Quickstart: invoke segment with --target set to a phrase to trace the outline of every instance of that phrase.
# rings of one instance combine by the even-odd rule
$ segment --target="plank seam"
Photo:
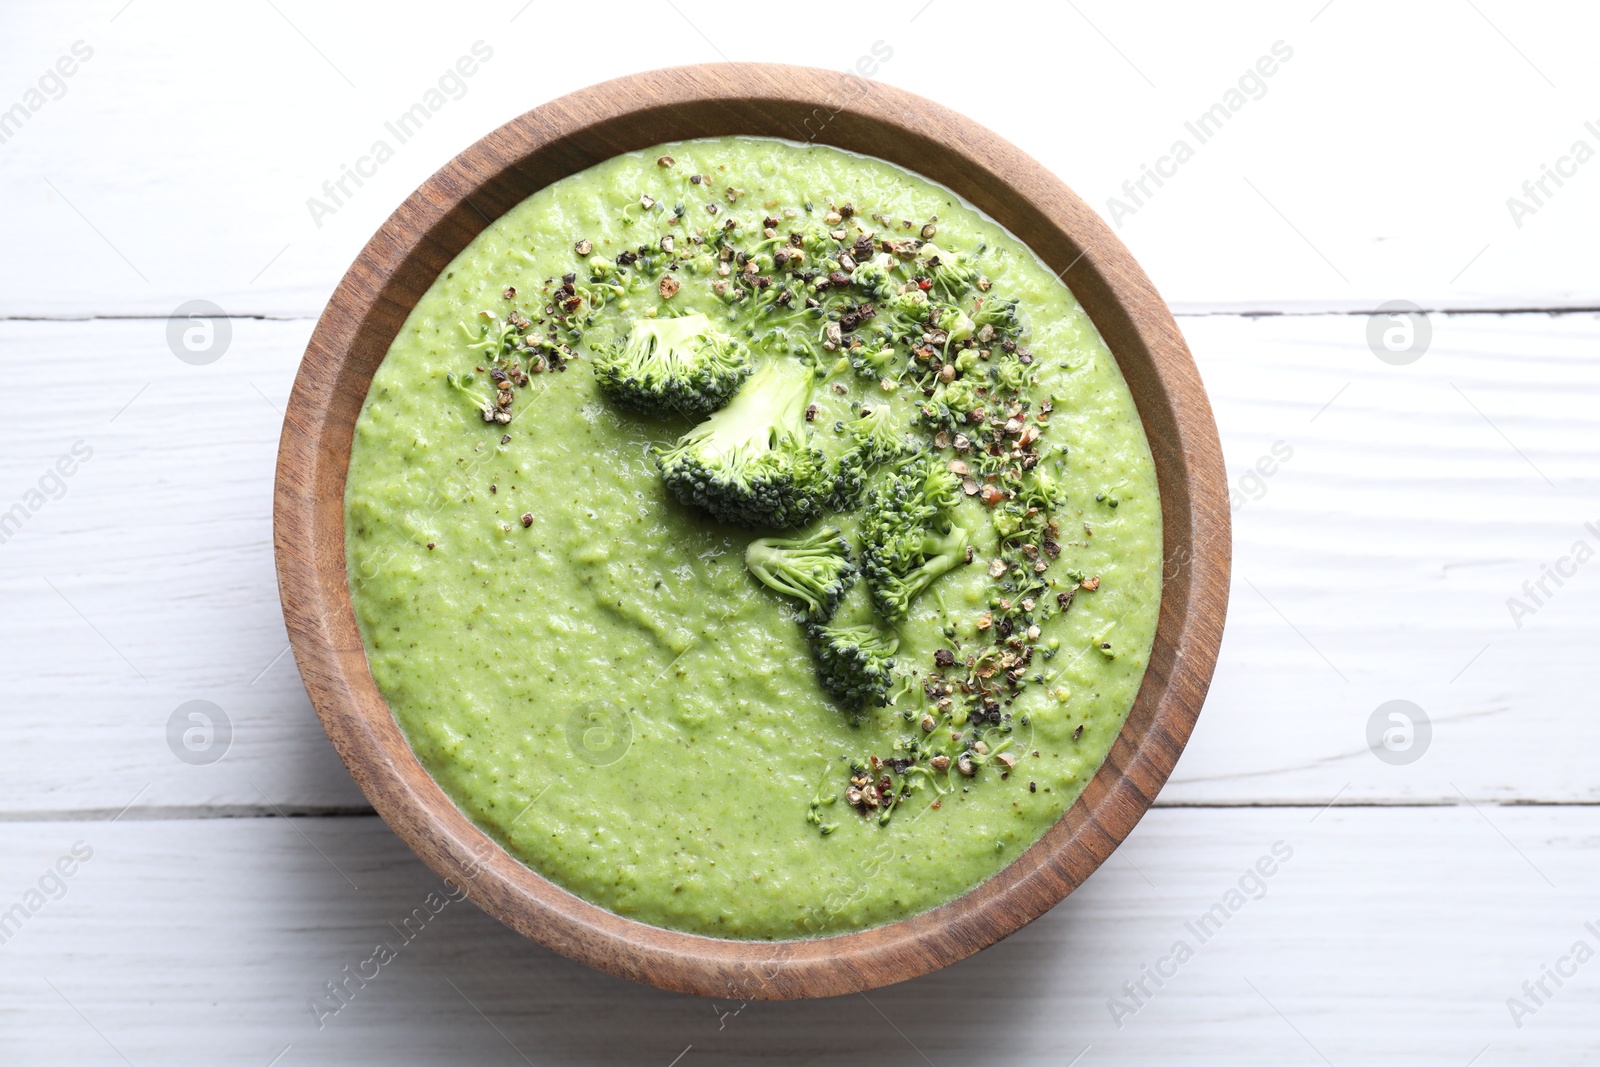
[[[126,809],[119,821],[181,821],[215,819],[355,818],[377,817],[373,808],[359,805],[281,805],[281,811],[258,805],[176,805]],[[1460,798],[1440,799],[1348,801],[1331,805],[1319,800],[1291,801],[1158,801],[1151,807],[1168,810],[1315,810],[1356,808],[1367,809],[1463,808],[1471,806]],[[59,822],[110,822],[118,819],[118,812],[110,807],[0,812],[0,823]],[[1600,807],[1600,800],[1552,800],[1532,798],[1484,799],[1474,803],[1495,807],[1583,808]]]

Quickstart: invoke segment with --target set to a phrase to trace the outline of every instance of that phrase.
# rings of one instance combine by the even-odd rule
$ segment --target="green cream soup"
[[[723,938],[792,939],[854,931],[910,916],[955,898],[1011,863],[1077,799],[1117,736],[1144,675],[1161,599],[1162,530],[1154,464],[1132,398],[1113,358],[1074,296],[1018,239],[945,190],[890,164],[828,148],[752,137],[681,142],[620,156],[537,192],[488,227],[449,265],[411,312],[375,377],[356,427],[346,492],[346,549],[353,600],[374,678],[423,764],[463,812],[528,866],[585,900],[644,923]],[[906,452],[863,469],[865,501],[823,509],[801,530],[763,530],[722,522],[668,490],[656,459],[699,419],[626,407],[601,388],[594,366],[639,321],[702,314],[757,368],[778,363],[811,382],[803,431],[828,465],[841,464],[860,413],[887,405]],[[851,584],[838,615],[866,621],[894,649],[885,704],[837,699],[821,686],[804,604],[761,583],[744,562],[750,540],[839,527],[859,568],[866,509],[892,506],[900,471],[952,472],[951,536],[967,544],[893,623],[876,618],[866,579]]]

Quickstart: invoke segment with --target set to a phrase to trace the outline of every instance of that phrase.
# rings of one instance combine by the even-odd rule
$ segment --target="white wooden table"
[[[1600,730],[1596,618],[1600,611],[1600,303],[1600,76],[1592,57],[1600,16],[1580,3],[1298,1],[1203,12],[1193,5],[895,3],[773,9],[704,3],[331,5],[301,0],[7,0],[0,12],[1,110],[0,228],[0,722],[0,1064],[699,1064],[744,1062],[918,1064],[1573,1064],[1600,1054]],[[946,103],[1012,138],[1109,216],[1177,311],[1210,390],[1235,487],[1235,589],[1216,683],[1191,745],[1154,811],[1080,892],[1012,939],[940,974],[869,995],[815,1003],[738,1005],[665,994],[587,971],[522,940],[466,904],[449,905],[322,1026],[308,1004],[386,940],[439,883],[372,814],[326,743],[287,654],[270,553],[271,478],[282,405],[316,314],[365,237],[414,186],[466,144],[525,108],[632,69],[729,57],[846,68],[877,54],[875,76]],[[494,54],[388,161],[319,220],[306,207],[480,39]],[[230,345],[206,366],[174,358],[167,316],[197,298],[231,313]],[[1411,363],[1381,360],[1368,342],[1372,311],[1396,299],[1424,308],[1430,342]],[[211,737],[216,763],[184,762],[169,744],[169,719],[194,699],[222,708],[232,732]],[[1380,751],[1369,748],[1369,722],[1390,700],[1412,701],[1432,729]],[[1201,143],[1186,127],[1221,102],[1228,118]],[[1277,873],[1229,895],[1277,842]],[[1228,97],[1278,42],[1293,54]],[[1292,453],[1267,478],[1251,472],[1275,447]],[[1161,162],[1182,137],[1193,157]]]

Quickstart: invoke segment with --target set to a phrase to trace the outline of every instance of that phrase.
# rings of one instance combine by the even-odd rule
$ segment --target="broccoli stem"
[[[810,373],[784,359],[770,363],[749,380],[727,405],[684,438],[694,438],[702,456],[709,460],[752,456],[781,445],[785,440],[804,438],[804,413],[812,385]]]
[[[855,569],[850,561],[848,544],[837,527],[827,526],[806,537],[792,539],[760,538],[751,542],[746,551],[746,563],[753,575],[770,589],[805,602],[812,621],[824,621],[831,617],[841,598],[855,580]]]
[[[745,384],[727,405],[680,438],[672,448],[656,454],[666,487],[682,502],[706,508],[717,519],[739,525],[788,529],[807,524],[824,504],[832,483],[823,455],[811,446],[806,433],[805,413],[814,378],[810,368],[792,359],[778,358],[769,363]]]

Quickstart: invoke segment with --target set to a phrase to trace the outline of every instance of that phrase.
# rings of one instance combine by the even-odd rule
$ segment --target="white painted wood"
[[[1600,744],[1600,724],[1587,710],[1593,685],[1592,620],[1600,609],[1600,563],[1584,567],[1518,630],[1505,602],[1581,538],[1600,549],[1596,453],[1600,448],[1600,317],[1575,315],[1435,316],[1433,347],[1413,366],[1387,366],[1369,352],[1364,316],[1204,317],[1182,319],[1208,384],[1242,506],[1235,512],[1235,584],[1218,676],[1195,737],[1161,803],[1459,802],[1462,794],[1507,800],[1600,801],[1591,755]],[[296,810],[363,806],[311,713],[286,648],[269,544],[271,484],[280,413],[310,323],[237,320],[229,353],[209,367],[183,364],[166,347],[164,320],[0,324],[0,418],[10,444],[0,458],[0,512],[19,499],[80,439],[94,454],[0,550],[0,676],[9,743],[0,750],[0,812],[117,811],[139,792],[139,811],[209,804],[263,811],[268,800]],[[235,730],[231,751],[215,766],[187,766],[167,749],[166,721],[179,705],[200,698],[222,706]],[[1366,750],[1366,720],[1389,699],[1416,701],[1434,723],[1432,747],[1413,765],[1389,766]],[[1258,485],[1245,476],[1280,440],[1293,454]]]
[[[1367,308],[1400,297],[1431,307],[1600,306],[1600,281],[1586,252],[1600,235],[1600,162],[1587,162],[1516,226],[1506,202],[1581,139],[1600,150],[1600,74],[1588,55],[1600,14],[1578,0],[1528,7],[1497,0],[1396,5],[1364,0],[1212,5],[992,4],[979,16],[949,0],[860,5],[826,19],[826,32],[776,32],[769,19],[729,18],[725,6],[700,0],[663,5],[617,0],[604,10],[604,43],[570,36],[587,15],[540,0],[450,6],[405,0],[381,8],[281,0],[272,5],[110,0],[11,0],[0,37],[0,108],[8,108],[79,39],[95,54],[0,150],[5,256],[0,262],[0,315],[165,314],[184,299],[209,297],[236,314],[315,315],[363,241],[421,180],[478,137],[523,111],[579,87],[635,70],[732,57],[850,69],[880,41],[875,77],[936,99],[994,128],[1051,167],[1107,217],[1122,189],[1186,138],[1195,154],[1121,222],[1119,231],[1172,303],[1184,309]],[[480,39],[496,51],[452,100],[319,227],[306,206]],[[1281,40],[1293,55],[1204,143],[1186,130]],[[970,63],[995,77],[954,74]]]
[[[1184,319],[1220,424],[1228,468],[1242,505],[1235,512],[1234,580],[1227,630],[1215,683],[1193,740],[1162,800],[1166,802],[1272,802],[1335,796],[1365,802],[1459,800],[1461,791],[1500,798],[1600,800],[1600,786],[1583,752],[1594,744],[1588,711],[1594,681],[1593,620],[1600,609],[1600,567],[1590,562],[1518,625],[1506,603],[1582,540],[1600,553],[1600,439],[1596,400],[1600,390],[1600,320],[1593,316],[1434,316],[1432,348],[1409,367],[1384,364],[1367,350],[1365,316]],[[1434,723],[1432,747],[1410,766],[1384,765],[1366,749],[1366,722],[1380,704],[1398,698],[1418,703]],[[1253,465],[1280,440],[1294,452],[1269,479],[1247,481]]]
[[[94,856],[0,948],[0,1060],[10,1065],[196,1063],[253,1067],[323,1064],[610,1064],[821,1063],[1064,1065],[1090,1047],[1081,1064],[1464,1064],[1593,1063],[1600,962],[1589,961],[1517,1028],[1505,1002],[1582,939],[1599,948],[1600,906],[1592,890],[1600,871],[1600,810],[1487,808],[1152,811],[1119,853],[1068,901],[1005,943],[931,977],[868,995],[808,1003],[744,1005],[665,994],[591,972],[528,943],[465,903],[447,904],[402,946],[401,924],[441,885],[376,818],[12,823],[0,827],[0,907],[9,907],[77,840]],[[308,1003],[383,941],[401,951],[320,1030]],[[1182,939],[1195,954],[1118,1028],[1107,1002],[1158,962]],[[1278,841],[1281,862],[1256,900],[1228,901],[1228,893]],[[1189,927],[1216,904],[1239,904],[1204,944]]]
[[[1592,314],[1434,315],[1432,348],[1409,367],[1381,363],[1366,346],[1366,315],[1241,316],[1214,312],[1367,310],[1394,298],[1443,309],[1600,307],[1598,162],[1585,163],[1517,226],[1506,201],[1581,140],[1600,149],[1593,5],[1309,0],[1292,4],[960,4],[906,0],[817,16],[826,32],[791,33],[703,0],[608,4],[597,44],[590,10],[534,3],[354,5],[12,0],[0,14],[0,116],[80,39],[95,53],[14,135],[0,124],[0,320],[0,332],[0,757],[0,1063],[746,1063],[1440,1063],[1594,1063],[1600,963],[1587,964],[1541,1005],[1521,991],[1599,923],[1594,638],[1600,570],[1585,562],[1517,625],[1506,604],[1582,541],[1600,550],[1600,318]],[[313,319],[360,245],[410,190],[470,141],[543,100],[628,71],[731,57],[849,68],[881,41],[878,77],[949,105],[1019,143],[1110,217],[1110,201],[1280,39],[1295,55],[1117,229],[1179,312],[1209,387],[1235,486],[1235,586],[1218,676],[1193,741],[1154,811],[1089,885],[1029,929],[960,966],[868,998],[746,1007],[643,990],[552,957],[463,904],[451,904],[321,1031],[306,1002],[386,938],[438,883],[376,818],[262,819],[264,812],[366,810],[312,715],[286,649],[270,554],[271,477],[282,404]],[[480,38],[496,51],[414,139],[319,227],[305,205]],[[199,297],[241,316],[222,360],[194,368],[168,351],[164,315]],[[190,766],[168,749],[167,718],[190,699],[221,705],[235,734],[221,763]],[[1368,717],[1391,699],[1415,701],[1432,721],[1432,744],[1416,762],[1391,766],[1367,750]],[[1295,854],[1207,945],[1186,930],[1277,840]],[[1119,1030],[1106,1003],[1182,937],[1199,953]],[[80,839],[95,855],[14,933],[4,915]],[[1293,454],[1259,482],[1248,471],[1277,444]],[[49,473],[76,446],[93,454],[58,484]],[[1539,1009],[1515,1026],[1508,996]]]
[[[361,803],[310,709],[290,656],[276,589],[270,530],[273,472],[283,404],[311,323],[236,322],[228,355],[208,367],[181,363],[167,347],[165,320],[4,324],[1,362],[10,376],[4,395],[6,449],[0,463],[5,510],[26,499],[77,441],[93,453],[65,483],[65,494],[42,505],[0,548],[0,585],[6,605],[0,649],[5,719],[13,737],[0,756],[0,810],[121,809],[146,784],[141,805],[292,802],[313,806]],[[191,767],[172,756],[166,741],[167,721],[179,705],[198,698],[219,704],[231,721],[235,740],[224,763]]]

